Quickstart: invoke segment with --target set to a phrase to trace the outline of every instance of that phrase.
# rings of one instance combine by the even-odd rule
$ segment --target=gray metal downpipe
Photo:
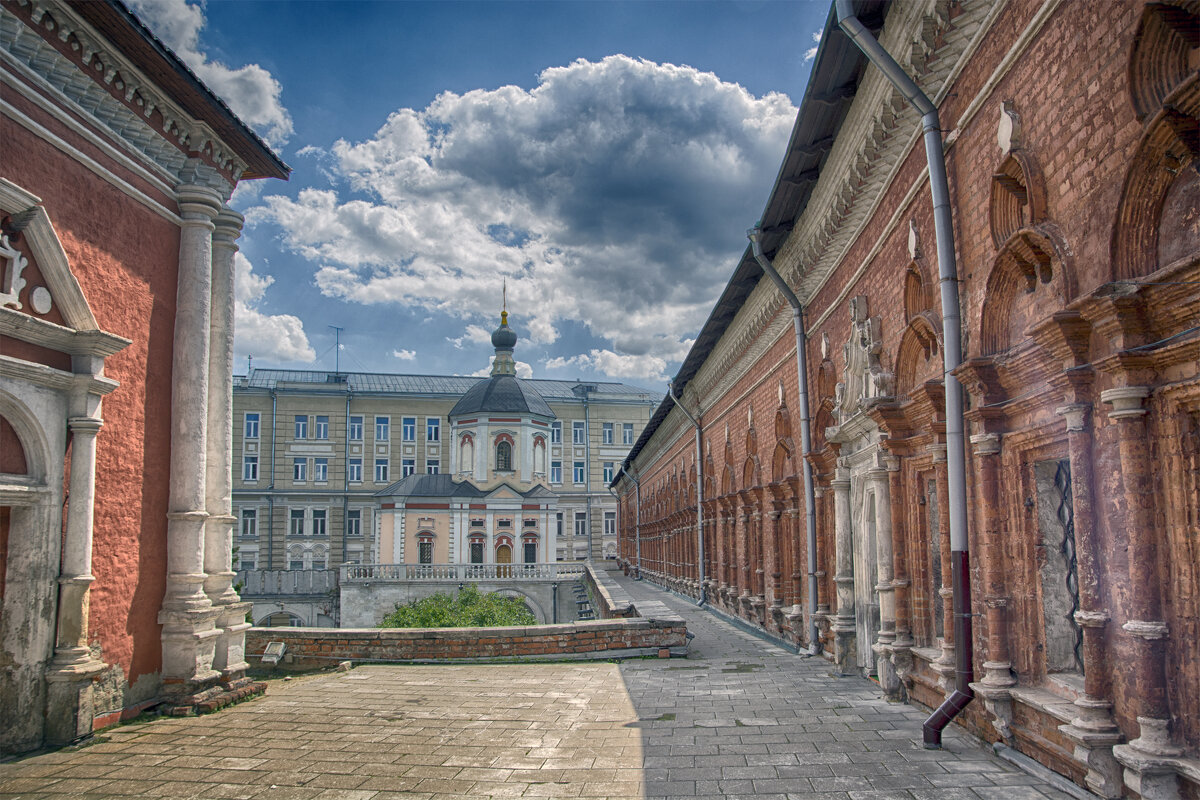
[[[802,456],[801,457],[806,509],[806,545],[807,553],[809,608],[809,655],[816,655],[822,651],[817,622],[818,604],[818,592],[816,546],[815,492],[812,466],[808,458],[811,452],[810,407],[807,377],[806,336],[803,319],[803,308],[797,296],[782,278],[762,250],[760,226],[756,226],[747,232],[755,258],[765,272],[775,283],[791,307],[796,343]]]
[[[698,543],[697,556],[697,564],[700,595],[697,605],[702,607],[707,601],[707,590],[705,585],[703,519],[702,507],[703,499],[703,469],[701,440],[702,434],[702,428],[699,422],[686,408],[675,394],[673,381],[668,386],[668,393],[675,404],[688,418],[694,426],[696,431],[695,437],[697,478],[697,539]]]
[[[925,721],[923,728],[924,745],[928,750],[941,748],[941,731],[975,696],[970,684],[973,680],[973,648],[970,606],[969,564],[965,477],[965,448],[962,386],[952,373],[962,361],[960,309],[950,196],[938,112],[932,102],[855,16],[851,0],[834,0],[839,27],[921,114],[933,206],[943,328],[944,382],[945,391],[948,485],[956,672],[955,692]]]

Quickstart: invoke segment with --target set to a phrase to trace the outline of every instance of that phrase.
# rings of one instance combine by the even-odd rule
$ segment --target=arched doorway
[[[499,544],[496,550],[497,577],[510,577],[511,573],[511,567],[503,565],[510,565],[512,562],[512,549],[510,545],[506,544]]]

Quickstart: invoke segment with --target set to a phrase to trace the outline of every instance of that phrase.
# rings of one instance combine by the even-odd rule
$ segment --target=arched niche
[[[896,357],[897,373],[897,395],[906,396],[915,386],[922,385],[926,380],[941,380],[943,363],[940,354],[941,341],[936,318],[931,312],[926,311],[910,320],[901,338]]]
[[[1200,192],[1196,170],[1200,144],[1200,73],[1193,73],[1183,86],[1172,93],[1173,105],[1160,108],[1149,121],[1126,177],[1118,210],[1112,249],[1112,280],[1134,280],[1148,275],[1160,267],[1196,253],[1196,231],[1200,227],[1194,203]]]
[[[772,481],[776,483],[791,477],[795,474],[794,461],[795,448],[790,438],[778,440],[772,458]]]
[[[1128,72],[1131,100],[1139,120],[1144,120],[1158,111],[1182,83],[1200,67],[1200,3],[1195,0],[1172,1],[1148,3],[1145,7],[1136,33],[1128,67]]]
[[[904,305],[906,324],[933,307],[933,299],[932,284],[921,264],[918,260],[914,259],[909,264],[905,272]]]
[[[992,176],[989,208],[990,228],[994,245],[999,249],[1020,230],[1035,226],[1045,221],[1047,215],[1044,187],[1040,172],[1033,158],[1027,151],[1019,149],[1010,152]]]
[[[743,464],[742,473],[742,484],[744,488],[750,488],[762,485],[761,476],[761,470],[757,456],[752,455],[747,458]]]
[[[1024,339],[1027,327],[1067,305],[1075,296],[1074,271],[1070,251],[1054,225],[1044,223],[1036,227],[1017,230],[1001,247],[989,274],[981,316],[981,351],[984,356],[1006,351]]]

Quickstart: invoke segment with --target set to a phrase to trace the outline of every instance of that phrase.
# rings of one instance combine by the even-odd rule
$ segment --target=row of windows
[[[572,444],[577,445],[586,445],[586,429],[584,421],[572,421]],[[605,421],[602,425],[602,434],[601,443],[605,445],[614,445],[615,423]],[[562,421],[553,421],[551,425],[551,444],[562,444]],[[633,431],[633,423],[622,423],[622,445],[630,445],[634,444]]]
[[[256,482],[259,477],[259,456],[245,455],[243,459],[243,482]],[[320,483],[328,481],[329,458],[325,457],[311,459],[312,481]],[[310,459],[296,456],[293,460],[293,482],[308,482]],[[358,483],[363,481],[363,459],[355,457],[348,460],[347,471],[348,482]],[[389,458],[375,458],[374,463],[374,481],[382,483],[389,482]],[[401,465],[403,478],[416,472],[416,458],[403,458]],[[436,474],[440,473],[440,459],[426,459],[426,474]]]
[[[586,463],[581,461],[574,461],[572,471],[572,477],[573,483],[580,484],[585,482]],[[562,483],[563,467],[561,461],[552,461],[550,471],[550,482],[556,484]],[[615,469],[615,462],[603,462],[603,482],[608,485],[613,480]]]
[[[288,532],[289,536],[327,536],[328,509],[312,509],[310,513],[303,509],[290,509]],[[252,539],[258,536],[258,509],[243,509],[241,513],[240,534],[242,538]],[[362,537],[362,510],[356,509],[347,511],[345,534],[348,537]]]
[[[575,537],[586,537],[588,533],[586,512],[576,511],[574,516]],[[605,536],[616,536],[616,512],[605,511],[603,519],[603,532]],[[559,537],[563,537],[564,516],[563,512],[558,512],[556,516],[556,532]]]
[[[245,415],[244,439],[259,439],[261,414],[248,411]],[[318,440],[327,440],[329,436],[329,415],[317,415],[314,419],[311,438]],[[390,434],[390,416],[375,416],[374,420],[375,428],[375,440],[380,441],[388,440]],[[349,417],[349,440],[362,442],[364,430],[364,415]],[[402,417],[402,441],[415,442],[417,437],[417,417]],[[309,439],[309,415],[294,415],[294,429],[295,439]],[[430,417],[426,419],[426,440],[432,442],[440,441],[440,418]]]

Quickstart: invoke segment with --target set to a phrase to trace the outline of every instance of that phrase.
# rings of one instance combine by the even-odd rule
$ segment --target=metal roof
[[[805,210],[818,177],[862,79],[867,63],[865,57],[839,27],[831,5],[810,76],[781,166],[759,222],[764,254],[771,259],[790,233],[795,221]],[[686,385],[698,372],[764,274],[748,243],[728,282],[673,380],[677,395],[681,396]],[[664,397],[623,463],[623,469],[629,466],[666,418],[674,404],[669,395]],[[882,28],[888,0],[854,0],[854,8],[860,20],[875,34]]]
[[[235,389],[276,389],[282,384],[303,384],[304,388],[315,392],[324,389],[335,392],[407,394],[460,397],[488,378],[465,376],[437,376],[352,372],[335,373],[326,371],[267,369],[255,368],[246,376],[234,376]],[[546,402],[582,402],[583,388],[587,387],[592,398],[606,401],[627,400],[650,403],[661,397],[661,393],[618,382],[552,380],[548,379],[521,379],[523,383],[533,387]]]
[[[487,497],[498,489],[482,490],[469,481],[454,481],[453,476],[447,473],[437,474],[412,474],[375,493],[375,497],[384,497],[471,498],[475,499]],[[556,494],[540,484],[535,485],[523,492],[510,484],[504,483],[507,487],[526,499],[553,498]]]
[[[451,418],[467,414],[490,413],[502,413],[531,414],[553,419],[555,415],[544,399],[532,385],[523,380],[510,375],[498,375],[475,385],[464,394],[449,413]]]

